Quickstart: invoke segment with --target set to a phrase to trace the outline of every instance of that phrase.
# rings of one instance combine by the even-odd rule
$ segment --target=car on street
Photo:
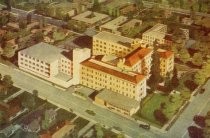
[[[201,94],[203,94],[205,92],[205,88],[203,88],[198,92]]]
[[[139,128],[140,127],[144,129],[149,130],[150,129],[150,125],[144,124],[139,124]]]

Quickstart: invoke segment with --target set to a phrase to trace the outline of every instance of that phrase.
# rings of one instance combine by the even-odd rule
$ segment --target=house
[[[39,109],[31,113],[25,117],[23,119],[21,122],[22,129],[25,131],[30,132],[36,132],[36,133],[40,131],[41,127],[40,125],[42,118],[43,114],[44,116],[44,112],[45,110],[43,109]]]
[[[5,113],[5,117],[9,120],[13,117],[17,115],[17,113],[21,111],[22,109],[22,107],[21,102],[19,98],[15,98],[11,100],[7,103],[1,102],[0,103],[0,110],[4,111]]]
[[[21,126],[16,124],[17,125],[10,125],[7,127],[1,130],[0,129],[0,134],[3,134],[3,137],[7,137],[7,138],[14,134],[15,132],[21,128]],[[1,136],[0,135],[0,137],[1,137]]]
[[[85,24],[90,27],[94,26],[99,25],[108,21],[109,19],[110,21],[110,17],[108,15],[95,12],[89,11],[85,11],[87,12],[84,12],[80,14],[73,17],[72,16],[72,20],[76,21],[77,22],[81,22]]]
[[[46,118],[48,122],[51,123],[56,120],[57,112],[53,109],[48,109],[50,110],[46,110],[45,113],[45,120]]]
[[[41,132],[39,136],[41,138],[64,138],[69,136],[74,133],[75,129],[75,125],[68,121],[62,121],[55,124],[55,125],[50,128],[49,129],[49,130]]]

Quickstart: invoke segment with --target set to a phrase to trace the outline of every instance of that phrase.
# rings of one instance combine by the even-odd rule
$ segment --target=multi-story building
[[[46,43],[40,43],[33,46],[23,50],[18,53],[18,62],[19,68],[23,69],[23,70],[31,72],[37,74],[47,77],[51,77],[56,75],[60,72],[64,73],[65,74],[73,76],[72,75],[72,54],[68,52],[70,51],[65,51],[54,46],[50,45]]]
[[[78,77],[79,79],[79,67],[80,63],[90,57],[90,49],[84,48],[86,49],[75,49],[70,51],[66,50],[60,49],[52,45],[50,45],[46,43],[40,43],[26,49],[22,50],[18,53],[18,62],[19,68],[23,70],[39,76],[47,78],[51,78],[56,76],[59,74],[62,76],[69,76],[69,78],[76,78],[74,82],[78,84],[79,82]]]
[[[125,37],[119,35],[113,34],[109,32],[101,31],[103,32],[98,33],[97,35],[93,36],[93,45],[92,54],[95,55],[114,55],[119,57],[123,57],[130,53],[131,52],[135,49],[140,46],[141,42],[141,40],[139,39],[133,39]]]
[[[161,49],[158,49],[160,60],[160,72],[161,76],[165,77],[167,73],[169,73],[173,71],[174,67],[174,54],[173,52]]]
[[[165,38],[164,40],[166,33],[167,35],[167,25],[161,24],[157,23],[159,24],[157,24],[142,34],[142,37],[143,41],[144,41],[150,45],[154,45],[153,44],[156,39],[160,44],[164,44],[165,40]]]
[[[93,58],[89,58],[91,59],[86,60],[81,63],[80,74],[80,84],[84,85],[91,88],[98,90],[105,88],[114,92],[116,92],[127,97],[140,101],[142,98],[146,96],[146,77],[136,72],[134,72],[123,70],[117,67],[101,61],[97,60]]]
[[[148,77],[146,78],[149,78],[150,74],[151,67],[152,55],[152,49],[148,48],[142,48],[140,47],[138,48],[129,54],[127,55],[118,62],[118,67],[123,68],[121,69],[125,69],[129,71],[134,71],[142,74]]]
[[[119,29],[120,25],[124,23],[128,20],[128,17],[122,16],[120,16],[118,17],[113,20],[106,23],[101,26],[100,27],[100,31],[106,31],[116,34],[121,34],[118,29]]]
[[[108,15],[95,12],[89,11],[85,11],[87,12],[84,12],[80,14],[73,17],[72,16],[72,20],[74,20],[78,22],[81,22],[87,25],[87,26],[91,26],[100,25],[102,23],[104,23],[108,21],[109,19],[110,21],[110,17]]]

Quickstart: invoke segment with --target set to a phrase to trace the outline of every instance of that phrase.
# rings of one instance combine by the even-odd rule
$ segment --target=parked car
[[[149,130],[150,129],[150,125],[144,124],[139,124],[139,128],[140,127],[144,129]]]
[[[201,94],[203,94],[205,92],[205,88],[203,88],[198,92]]]
[[[93,116],[95,116],[96,113],[94,111],[90,110],[86,110],[87,113]]]

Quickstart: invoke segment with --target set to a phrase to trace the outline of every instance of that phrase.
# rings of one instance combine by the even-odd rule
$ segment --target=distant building
[[[174,54],[173,52],[161,49],[158,49],[160,60],[160,72],[161,76],[166,77],[166,74],[172,72],[174,68]]]
[[[127,37],[119,36],[121,35],[116,35],[112,33],[106,32],[103,31],[103,32],[98,33],[97,35],[93,36],[93,45],[92,54],[95,55],[114,55],[119,57],[123,57],[125,56],[135,49],[141,45],[141,40],[139,39],[132,39]]]
[[[124,16],[120,16],[118,17],[113,20],[108,22],[103,25],[100,26],[100,31],[107,31],[115,34],[119,34],[120,35],[121,34],[118,30],[121,24],[125,23],[128,19],[128,18]]]
[[[98,90],[105,88],[114,92],[116,92],[132,99],[139,101],[146,96],[146,78],[145,76],[135,72],[131,72],[124,70],[121,69],[113,65],[91,58],[81,63],[80,76],[80,84],[84,85],[91,88]]]
[[[116,16],[116,17],[121,15],[125,15],[130,12],[134,12],[136,9],[134,2],[131,0],[120,0],[122,1],[116,0],[111,0],[113,1],[108,1],[103,4],[105,5],[102,5],[102,11],[109,14],[111,16]]]
[[[51,3],[53,1],[51,0],[28,0],[29,3],[36,3],[34,4],[41,3]]]
[[[165,40],[165,38],[164,40],[166,33],[167,35],[167,25],[161,24],[157,24],[150,29],[143,33],[142,36],[143,41],[149,44],[149,45],[153,45],[154,41],[157,40],[160,44],[164,44]]]
[[[140,107],[140,103],[137,101],[133,99],[127,97],[123,95],[119,94],[115,92],[110,91],[106,89],[102,89],[104,90],[99,91],[99,93],[95,98],[95,102],[100,105],[107,107],[110,110],[124,115],[131,116],[135,113],[137,112]]]
[[[74,20],[78,22],[81,22],[87,25],[88,26],[92,26],[99,25],[106,22],[106,21],[110,20],[110,17],[108,15],[95,12],[89,11],[85,11],[87,12],[84,12],[80,14],[73,17],[72,16],[72,20]]]
[[[110,32],[114,34],[121,35],[123,29],[124,30],[128,30],[132,29],[137,26],[141,26],[142,25],[142,21],[140,20],[135,19],[129,20],[128,17],[124,16],[120,16],[100,26],[100,31],[105,31]]]

